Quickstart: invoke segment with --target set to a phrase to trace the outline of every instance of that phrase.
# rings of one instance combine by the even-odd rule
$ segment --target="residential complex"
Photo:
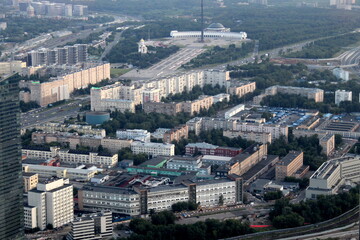
[[[344,157],[330,160],[322,164],[317,170],[310,178],[310,182],[309,186],[306,190],[306,198],[315,199],[319,195],[327,195],[336,194],[339,189],[346,181],[350,181],[354,183],[360,183],[360,171],[359,173],[360,165],[360,159],[358,155],[353,155],[349,154]]]
[[[105,129],[93,128],[89,125],[85,125],[67,124],[56,123],[48,122],[50,123],[37,124],[32,127],[38,130],[42,130],[44,132],[50,133],[63,132],[67,132],[72,131],[76,132],[80,134],[89,135],[93,135],[97,136],[104,137],[106,136],[106,132]]]
[[[91,214],[85,214],[80,217],[76,217],[71,223],[71,231],[66,237],[67,240],[79,240],[83,239],[90,240],[104,239],[108,239],[112,238],[112,211],[104,211]]]
[[[45,49],[43,48],[38,50],[34,50],[28,53],[27,60],[28,66],[37,66],[60,65],[72,65],[80,63],[87,62],[88,58],[88,53],[87,55],[88,48],[88,44],[76,44],[72,46],[66,46],[61,48],[49,49]]]
[[[43,230],[46,228],[47,224],[52,224],[53,228],[57,228],[72,221],[74,217],[73,190],[73,186],[68,184],[68,180],[60,179],[56,178],[52,178],[42,182],[38,183],[36,189],[32,190],[28,192],[28,206],[37,208],[35,212],[37,222],[36,226]],[[31,220],[36,219],[32,216],[27,219]],[[34,224],[32,223],[26,223],[26,225],[31,226]],[[26,212],[29,214],[29,211]]]
[[[188,137],[188,126],[186,125],[182,125],[178,126],[165,132],[162,139],[164,143],[171,143],[174,141],[178,141],[182,139],[182,138],[187,139]]]
[[[341,102],[346,101],[350,101],[351,103],[352,99],[352,91],[338,90],[336,91],[335,92],[335,104],[339,105]]]
[[[239,97],[242,97],[247,94],[255,91],[256,87],[256,83],[254,82],[247,82],[233,81],[229,87],[228,86],[227,93],[229,93],[231,95],[235,95]]]
[[[7,79],[0,79],[0,111],[1,115],[0,120],[0,177],[1,175],[0,184],[0,239],[23,239],[23,199],[22,195],[23,191],[21,171],[21,161],[20,146],[21,142],[20,135],[20,121],[19,92],[18,81],[14,80],[14,78],[9,78]]]
[[[101,63],[99,64],[86,64],[90,65],[79,70],[78,70],[60,75],[54,78],[50,78],[49,81],[45,82],[34,81],[26,82],[22,85],[30,89],[30,100],[37,102],[41,106],[46,106],[49,104],[62,100],[69,99],[70,95],[73,91],[77,89],[86,88],[90,84],[95,84],[101,81],[106,79],[110,79],[110,63]]]
[[[0,62],[0,75],[7,75],[17,73],[21,73],[23,68],[27,67],[26,66],[26,62],[18,61],[10,61],[8,62]]]

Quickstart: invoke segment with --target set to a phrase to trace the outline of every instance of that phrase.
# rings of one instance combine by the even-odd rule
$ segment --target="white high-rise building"
[[[346,101],[350,101],[351,103],[352,99],[352,91],[338,90],[336,91],[335,92],[335,104],[339,105],[341,103],[339,102]]]
[[[339,79],[341,79],[345,81],[348,81],[349,79],[349,72],[344,70],[341,68],[336,68],[332,70],[332,71],[334,75],[335,76]]]
[[[69,184],[69,179],[64,180],[64,179],[53,178],[41,183],[38,183],[37,188],[28,192],[28,205],[32,207],[36,207],[36,212],[37,226],[42,230],[46,228],[47,224],[51,224],[55,228],[59,227],[72,221],[74,217],[73,190],[73,186]],[[27,211],[28,214],[31,211]],[[35,211],[31,212],[35,214]]]

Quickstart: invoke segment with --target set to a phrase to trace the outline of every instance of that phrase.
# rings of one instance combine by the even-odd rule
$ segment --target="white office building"
[[[345,69],[340,68],[336,68],[332,70],[332,72],[334,75],[335,76],[339,79],[341,79],[345,81],[348,81],[349,79],[349,72],[344,70]]]
[[[73,198],[73,186],[69,185],[69,181],[63,179],[53,178],[41,183],[38,183],[37,188],[28,192],[28,205],[36,208],[36,213],[37,225],[41,230],[45,229],[47,224],[51,224],[55,228],[59,227],[72,221],[74,217],[73,213],[74,209]],[[28,208],[25,212],[29,213]]]
[[[350,101],[351,103],[352,99],[352,91],[338,90],[336,91],[335,92],[335,104],[339,105],[341,102],[346,101]]]
[[[154,156],[164,155],[165,156],[171,156],[175,155],[175,145],[173,144],[155,143],[149,142],[147,143],[136,141],[131,144],[131,150],[136,154],[143,153]]]

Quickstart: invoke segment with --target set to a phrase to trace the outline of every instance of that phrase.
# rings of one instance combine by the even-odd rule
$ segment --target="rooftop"
[[[283,165],[287,166],[296,158],[304,152],[301,151],[290,151],[286,156],[279,161],[279,165]]]

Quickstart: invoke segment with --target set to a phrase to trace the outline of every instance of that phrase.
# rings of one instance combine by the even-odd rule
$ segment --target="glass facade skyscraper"
[[[23,239],[23,203],[22,190],[21,155],[20,122],[19,93],[18,82],[15,75],[14,76],[4,80],[0,78],[0,239],[5,240]]]

